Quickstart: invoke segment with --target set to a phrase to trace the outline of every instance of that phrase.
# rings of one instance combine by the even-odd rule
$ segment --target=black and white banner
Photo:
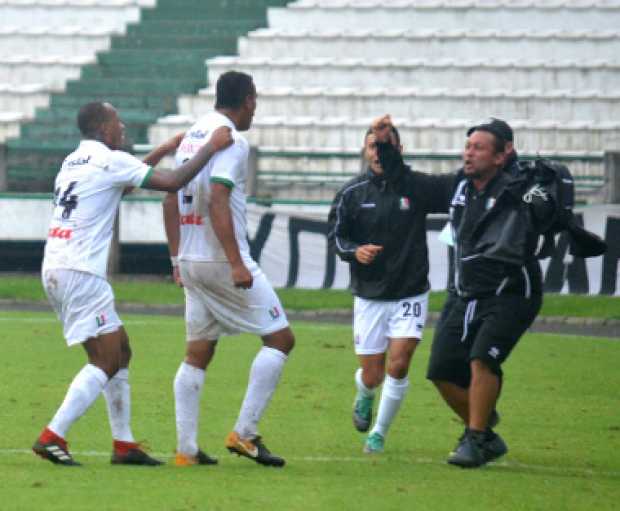
[[[281,207],[268,208],[255,205],[248,205],[248,226],[252,253],[275,287],[326,288],[347,289],[349,282],[348,264],[342,262],[327,249],[327,208]],[[577,213],[587,228],[605,239],[610,249],[604,256],[584,260],[569,255],[566,240],[560,237],[556,253],[550,258],[543,261],[546,290],[552,292],[620,295],[619,271],[620,247],[620,205],[598,205],[578,209]],[[52,209],[50,198],[1,198],[0,206],[0,270],[19,270],[36,271],[39,267]],[[160,199],[149,200],[128,200],[121,203],[119,222],[119,237],[121,245],[121,272],[166,273],[170,270],[162,219]],[[437,238],[446,221],[445,217],[430,217],[427,221],[431,287],[435,290],[445,289],[447,281],[448,247]]]
[[[329,288],[347,288],[349,281],[348,266],[327,249],[327,229],[326,214],[275,211],[251,205],[248,216],[253,254],[274,285],[278,287]],[[578,211],[578,217],[588,229],[605,238],[610,248],[604,256],[588,259],[574,258],[568,254],[568,242],[563,236],[559,237],[557,251],[552,257],[542,261],[546,290],[552,292],[602,294],[620,294],[618,278],[618,264],[620,256],[620,206],[592,206]],[[434,290],[445,289],[447,283],[448,247],[438,239],[439,233],[446,223],[446,217],[428,217],[427,221],[430,268],[429,279]]]

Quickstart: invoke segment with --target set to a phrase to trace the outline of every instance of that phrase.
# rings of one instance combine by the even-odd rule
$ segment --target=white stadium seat
[[[502,32],[494,30],[449,31],[443,30],[353,30],[334,30],[296,31],[288,29],[260,29],[239,40],[239,53],[244,58],[261,58],[285,56],[295,58],[329,58],[335,55],[345,55],[349,58],[370,59],[400,58],[453,59],[458,60],[481,56],[488,60],[511,58],[540,58],[548,60],[574,59],[586,60],[594,57],[598,59],[617,59],[620,52],[620,30],[595,31],[572,31],[566,32],[549,30],[542,32],[518,30]]]
[[[602,93],[597,90],[586,90],[576,91],[557,89],[542,90],[538,89],[516,90],[500,89],[452,88],[420,89],[411,87],[337,88],[313,87],[260,88],[257,113],[261,117],[290,116],[339,117],[356,118],[373,117],[385,112],[395,112],[409,119],[420,117],[448,118],[452,116],[459,118],[475,118],[482,111],[501,112],[504,117],[520,119],[528,118],[535,122],[553,119],[560,122],[577,120],[600,122],[610,119],[620,119],[620,89],[615,93]],[[203,89],[197,96],[185,96],[179,99],[179,114],[201,115],[211,110],[215,100],[215,89]]]
[[[527,29],[544,30],[551,26],[571,29],[577,24],[580,28],[598,30],[616,29],[620,12],[620,3],[616,1],[580,2],[542,2],[526,1],[522,2],[490,1],[483,2],[447,0],[443,1],[397,1],[379,1],[357,2],[302,2],[290,4],[287,8],[271,8],[268,15],[269,25],[274,28],[303,27],[308,30],[327,29],[344,30],[354,27],[370,29],[382,26],[406,30],[412,27],[420,29],[441,27],[446,30],[459,29],[476,29],[491,24],[499,30]]]
[[[379,59],[327,58],[295,58],[291,57],[259,58],[232,57],[226,56],[207,60],[208,84],[213,86],[221,74],[230,70],[238,70],[250,73],[259,89],[283,86],[296,87],[358,87],[362,84],[371,84],[377,87],[407,86],[422,88],[448,88],[458,84],[477,84],[492,83],[494,87],[506,89],[522,89],[534,86],[544,89],[596,89],[602,92],[612,92],[620,89],[620,58],[616,60],[593,59],[586,61],[581,60],[503,59],[486,60],[478,59],[407,59],[385,58]]]
[[[359,170],[360,161],[354,154],[360,148],[365,130],[374,116],[390,112],[396,119],[406,151],[426,155],[423,160],[413,160],[417,169],[435,172],[455,169],[464,143],[466,128],[488,116],[503,117],[513,125],[519,152],[576,158],[570,167],[575,175],[603,180],[602,152],[620,146],[620,0],[357,0],[302,0],[268,11],[269,28],[255,30],[239,40],[239,55],[213,58],[207,61],[207,88],[192,96],[182,96],[178,102],[180,115],[163,118],[150,131],[151,142],[159,142],[191,124],[195,118],[213,107],[215,82],[222,73],[234,69],[252,73],[259,93],[257,116],[247,138],[260,149],[259,182],[267,182],[280,195],[289,197],[307,185],[305,198],[331,199],[333,188],[317,186],[326,175],[333,175],[336,183]]]
[[[368,118],[353,119],[342,117],[319,118],[313,117],[288,117],[255,117],[253,129],[247,133],[248,140],[256,146],[309,147],[331,148],[341,151],[351,147],[361,146],[363,135],[372,119]],[[561,122],[553,121],[534,123],[529,120],[510,120],[515,132],[515,142],[520,151],[534,153],[541,151],[554,152],[592,151],[596,147],[617,147],[620,143],[620,121],[593,123],[583,121]],[[443,152],[461,148],[464,143],[466,129],[481,119],[441,119],[419,118],[413,120],[396,118],[395,122],[399,127],[401,138],[406,149],[419,152]],[[180,131],[189,128],[195,118],[183,115],[176,115],[163,118],[149,129],[149,139],[154,143],[161,143]],[[486,112],[490,115],[496,112]]]

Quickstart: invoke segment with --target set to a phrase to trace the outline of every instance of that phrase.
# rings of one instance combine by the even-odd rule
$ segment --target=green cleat
[[[353,424],[356,429],[361,432],[366,432],[370,428],[372,417],[372,409],[374,400],[374,396],[369,397],[358,394],[355,400],[353,410]]]
[[[382,453],[384,450],[384,442],[385,440],[383,436],[376,432],[372,432],[368,437],[365,444],[364,449],[364,453],[371,454]]]

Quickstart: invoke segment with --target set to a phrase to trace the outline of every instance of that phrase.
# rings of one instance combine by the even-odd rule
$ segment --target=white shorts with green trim
[[[179,266],[185,292],[186,304],[185,316],[187,341],[204,340],[216,340],[222,335],[232,335],[240,333],[251,333],[261,336],[268,335],[288,327],[287,318],[277,295],[266,277],[257,265],[250,269],[253,275],[253,286],[249,289],[236,288],[233,284],[230,265],[225,262],[198,262],[180,261]]]
[[[123,325],[115,309],[114,298],[111,286],[104,278],[88,273],[67,269],[44,269],[42,273],[43,286],[49,301],[63,325],[63,334],[69,346],[82,343],[91,338],[118,330]]]

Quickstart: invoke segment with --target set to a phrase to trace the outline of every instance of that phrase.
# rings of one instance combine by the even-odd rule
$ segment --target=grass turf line
[[[620,297],[602,296],[545,294],[541,315],[546,316],[588,317],[599,318],[620,319]],[[112,281],[117,303],[136,303],[150,305],[183,305],[183,291],[172,284],[169,279],[134,279],[123,277]],[[286,288],[277,290],[284,307],[288,310],[346,309],[352,307],[352,298],[348,290],[316,290]],[[35,301],[47,301],[38,276],[9,274],[1,276],[0,299]],[[440,312],[445,296],[445,292],[434,292],[430,294],[429,311]]]
[[[444,510],[616,509],[620,493],[620,429],[617,362],[620,358],[620,344],[602,338],[585,343],[582,338],[527,334],[506,365],[506,383],[500,405],[503,421],[498,429],[511,447],[504,463],[471,472],[446,465],[444,460],[462,429],[423,376],[432,332],[428,331],[412,362],[410,392],[389,435],[384,456],[368,457],[361,454],[364,436],[354,431],[350,419],[355,363],[349,326],[294,323],[298,343],[260,428],[269,447],[290,460],[283,470],[264,468],[225,452],[222,440],[233,425],[243,396],[252,357],[260,345],[251,335],[224,339],[208,372],[201,406],[200,447],[220,458],[220,466],[179,469],[170,465],[158,468],[112,467],[102,455],[110,450],[111,440],[102,398],[69,432],[70,448],[77,453],[90,452],[98,455],[75,457],[86,464],[81,470],[64,469],[24,453],[61,402],[69,382],[85,361],[81,348],[66,349],[60,327],[49,313],[2,313],[2,344],[4,367],[0,396],[3,431],[0,441],[0,469],[2,473],[2,509],[7,511],[29,509],[62,510],[254,510],[396,510],[409,509]],[[125,316],[134,354],[131,369],[134,434],[148,440],[154,451],[172,454],[175,444],[172,380],[184,351],[183,324],[180,318]]]

